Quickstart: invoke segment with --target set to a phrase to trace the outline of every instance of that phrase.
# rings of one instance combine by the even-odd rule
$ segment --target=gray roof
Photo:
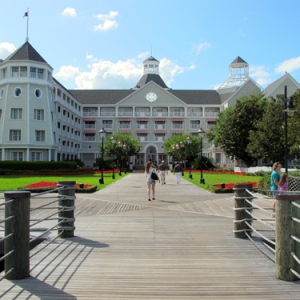
[[[155,74],[144,74],[139,81],[135,87],[138,88],[139,88],[145,85],[151,81],[155,82],[155,83],[163,88],[168,88],[164,81],[163,80],[160,76],[161,75]]]
[[[232,64],[241,63],[249,65],[248,64],[248,63],[243,60],[239,55],[232,63]]]
[[[136,91],[134,90],[68,90],[80,103],[85,104],[105,104],[112,105],[116,104],[120,101],[127,97],[129,95]]]
[[[143,61],[145,62],[151,60],[151,61],[155,61],[160,62],[152,56],[151,56],[147,59]]]
[[[187,104],[202,104],[219,105],[221,104],[221,100],[220,96],[216,90],[169,90],[169,92]]]
[[[5,61],[16,60],[29,60],[38,62],[47,63],[39,53],[33,48],[29,42],[25,42],[25,43],[7,58],[6,57]]]

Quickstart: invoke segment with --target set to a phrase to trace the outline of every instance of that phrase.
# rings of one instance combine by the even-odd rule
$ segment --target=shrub
[[[202,156],[202,164],[201,161],[201,157],[197,157],[192,163],[192,169],[212,170],[216,168],[215,167],[212,162],[212,159],[205,156]]]
[[[29,171],[38,170],[58,170],[62,169],[69,170],[73,170],[77,169],[77,163],[72,161],[68,162],[56,162],[42,161],[38,162],[18,161],[0,161],[0,169],[13,170],[13,171],[18,170],[31,170]]]

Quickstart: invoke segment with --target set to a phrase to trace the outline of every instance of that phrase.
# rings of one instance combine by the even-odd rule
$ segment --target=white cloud
[[[281,63],[275,70],[276,73],[281,73],[288,72],[290,73],[300,68],[300,57],[295,57],[297,58],[292,58]]]
[[[253,66],[253,65],[249,67],[249,69],[250,77],[254,79],[260,86],[264,86],[272,82],[271,75],[270,73],[266,71],[264,66]]]
[[[1,59],[5,59],[12,53],[16,50],[16,48],[13,44],[6,42],[1,42],[0,45],[0,57]]]
[[[97,31],[104,31],[117,28],[118,26],[118,24],[115,19],[118,15],[119,14],[118,11],[109,11],[111,12],[107,15],[101,14],[96,15],[96,18],[101,21],[103,22],[99,24],[95,26],[94,25],[94,30]]]
[[[205,42],[194,46],[193,48],[196,52],[196,54],[200,54],[199,53],[208,49],[211,47],[211,44],[207,42]]]
[[[64,16],[70,16],[74,17],[78,15],[77,14],[75,8],[73,8],[67,7],[61,14]]]
[[[143,74],[143,65],[140,57],[145,57],[145,53],[141,53],[135,58],[114,62],[102,59],[96,59],[93,55],[89,54],[86,55],[87,63],[87,70],[81,72],[78,67],[72,66],[62,66],[54,76],[61,80],[74,80],[78,89],[112,89],[131,88],[135,86]],[[192,65],[187,67],[182,67],[168,59],[164,58],[160,61],[160,75],[168,86],[173,82],[175,76],[184,72],[194,69],[196,65]]]
[[[76,75],[80,74],[80,71],[78,67],[68,66],[62,66],[56,74],[54,74],[55,77],[60,79],[65,80],[71,79],[76,77]]]

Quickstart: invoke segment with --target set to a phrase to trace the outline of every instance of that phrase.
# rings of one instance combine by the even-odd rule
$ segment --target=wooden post
[[[252,217],[244,210],[239,210],[239,208],[243,208],[245,207],[249,208],[250,211],[252,207],[253,206],[244,200],[246,199],[252,201],[253,197],[245,190],[247,189],[251,191],[252,189],[252,184],[235,184],[233,189],[235,193],[234,200],[235,198],[235,216],[234,220],[237,221],[245,219],[249,219]],[[248,225],[244,222],[234,222],[234,233],[236,238],[247,238],[247,236],[243,230],[249,229]],[[247,231],[248,234],[251,235],[251,231]],[[247,222],[252,223],[252,220]]]
[[[14,199],[14,202],[7,204],[5,208],[5,219],[11,216],[15,217],[5,223],[5,236],[13,232],[13,236],[4,241],[4,254],[10,253],[11,249],[15,251],[5,259],[5,274],[12,268],[14,269],[6,278],[10,280],[22,279],[28,277],[30,268],[29,257],[29,236],[30,214],[30,199],[31,193],[28,191],[13,191],[4,193],[5,201],[9,201],[10,199]]]
[[[282,194],[276,194],[276,219],[275,223],[276,231],[275,229],[276,251],[276,278],[286,281],[296,281],[300,279],[290,271],[290,267],[299,273],[300,268],[298,263],[294,259],[291,254],[292,251],[300,258],[300,248],[297,242],[290,237],[292,235],[299,237],[300,229],[300,224],[296,222],[291,219],[293,217],[299,218],[300,214],[300,209],[291,204],[291,201],[295,201],[296,203],[300,204],[300,194],[296,195]]]
[[[73,210],[59,212],[58,217],[59,221],[63,220],[63,219],[67,218],[68,220],[62,223],[58,226],[58,234],[60,234],[63,230],[63,232],[60,237],[73,237],[75,228],[74,224],[75,220],[74,215],[75,205],[74,207],[75,201],[76,196],[75,198],[76,181],[59,181],[59,186],[64,186],[68,188],[60,190],[59,189],[59,194],[61,199],[59,199],[58,206],[59,209],[64,208],[73,208]],[[63,199],[64,196],[68,196],[72,198],[70,199]]]

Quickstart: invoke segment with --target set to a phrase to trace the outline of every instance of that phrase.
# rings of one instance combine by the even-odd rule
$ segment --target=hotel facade
[[[282,94],[287,84],[289,96],[299,89],[300,85],[290,74],[286,73],[263,90],[254,80],[249,77],[249,66],[242,58],[238,57],[229,65],[229,77],[217,90],[176,90],[168,87],[159,74],[159,61],[151,56],[143,62],[143,75],[136,86],[128,89],[112,90],[71,90],[66,88],[53,77],[53,69],[28,41],[8,57],[0,62],[0,160],[49,161],[71,160],[78,158],[83,161],[86,166],[92,167],[99,154],[100,138],[98,132],[102,127],[110,134],[121,132],[130,134],[142,142],[142,146],[139,153],[130,159],[134,167],[141,168],[149,159],[159,162],[163,160],[169,162],[171,158],[166,155],[163,150],[164,140],[175,134],[183,134],[196,135],[201,126],[207,132],[214,126],[219,112],[230,106],[234,106],[237,99],[243,96],[263,92],[266,97],[275,97]],[[227,166],[233,164],[220,149],[216,148],[213,144],[204,141],[203,155],[211,157],[215,163],[221,166]]]

